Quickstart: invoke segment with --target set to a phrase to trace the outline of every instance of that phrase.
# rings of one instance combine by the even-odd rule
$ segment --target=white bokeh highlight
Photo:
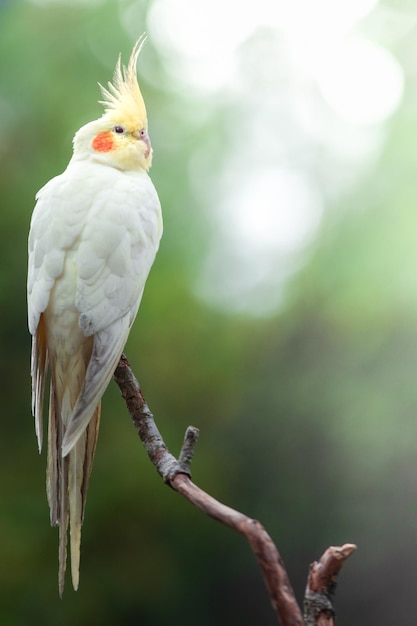
[[[148,30],[163,59],[166,71],[174,76],[178,89],[215,103],[225,103],[236,114],[228,135],[228,157],[222,174],[215,179],[206,168],[190,164],[190,183],[211,201],[207,211],[213,223],[212,243],[195,289],[199,296],[218,308],[259,315],[273,313],[282,302],[286,282],[306,260],[320,228],[325,208],[351,190],[369,170],[384,144],[385,124],[396,111],[402,99],[404,78],[402,68],[392,54],[361,29],[362,21],[380,9],[377,0],[258,0],[254,3],[242,3],[238,0],[154,0],[148,16]],[[409,18],[390,9],[389,21],[398,37],[407,28]],[[381,24],[387,16],[382,8],[379,17]]]

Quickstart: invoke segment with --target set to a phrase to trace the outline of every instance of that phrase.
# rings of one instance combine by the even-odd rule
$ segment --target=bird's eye
[[[146,131],[145,129],[141,129],[139,133],[140,134],[140,138],[142,138],[146,137]]]
[[[125,133],[125,130],[123,126],[115,126],[113,130],[114,132],[118,134],[122,134]]]

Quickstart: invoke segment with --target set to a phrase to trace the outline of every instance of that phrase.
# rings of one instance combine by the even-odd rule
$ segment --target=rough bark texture
[[[119,387],[134,425],[151,461],[162,478],[167,484],[207,515],[240,533],[246,538],[260,566],[277,617],[282,626],[332,626],[334,622],[334,612],[329,598],[338,573],[343,563],[356,547],[349,543],[339,548],[330,547],[318,561],[311,566],[306,592],[304,620],[297,602],[282,559],[275,545],[261,523],[219,502],[192,482],[190,467],[199,432],[197,428],[191,426],[187,428],[182,448],[178,460],[172,455],[165,444],[143,395],[140,386],[131,369],[125,355],[122,356],[114,375],[115,380]]]
[[[352,544],[345,544],[340,547],[331,546],[324,552],[319,561],[314,562],[311,566],[306,588],[304,604],[304,614],[306,626],[332,626],[335,622],[335,615],[331,600],[331,597],[335,589],[337,577],[341,568],[346,560],[356,549],[356,545]]]

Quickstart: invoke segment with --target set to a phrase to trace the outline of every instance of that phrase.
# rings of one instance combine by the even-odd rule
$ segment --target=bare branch
[[[245,537],[254,553],[261,568],[265,582],[269,592],[273,607],[283,626],[304,626],[304,622],[283,562],[275,545],[263,526],[257,521],[219,502],[193,483],[188,476],[178,473],[170,482],[171,486],[207,515],[237,531]]]
[[[337,577],[341,568],[346,560],[358,547],[353,544],[345,544],[340,547],[331,546],[324,553],[319,560],[311,564],[305,595],[304,608],[305,626],[333,626],[335,615],[331,600],[331,597],[335,589]]]
[[[187,430],[178,460],[170,453],[156,425],[152,414],[143,396],[140,386],[131,369],[126,357],[123,354],[113,376],[120,389],[137,432],[147,451],[149,458],[164,481],[205,514],[238,532],[246,538],[259,564],[276,614],[282,626],[333,626],[333,621],[316,621],[327,615],[333,615],[330,601],[328,597],[330,587],[344,561],[355,548],[350,543],[340,548],[329,548],[320,560],[311,567],[306,594],[306,620],[312,615],[315,621],[305,622],[297,602],[282,559],[275,545],[261,523],[221,503],[194,484],[191,480],[190,467],[199,433],[197,428],[190,426]]]
[[[182,447],[180,453],[178,461],[179,465],[183,468],[183,473],[191,476],[191,472],[190,468],[192,459],[194,454],[195,448],[199,435],[199,430],[195,427],[189,426],[186,431]]]

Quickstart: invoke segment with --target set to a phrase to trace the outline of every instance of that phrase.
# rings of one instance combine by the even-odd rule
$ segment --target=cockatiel
[[[162,231],[161,208],[157,193],[147,173],[151,164],[152,150],[148,134],[146,109],[137,80],[136,67],[138,56],[145,39],[142,35],[133,49],[127,68],[118,60],[113,80],[106,89],[100,85],[105,111],[102,117],[85,125],[75,134],[72,157],[65,171],[48,182],[38,193],[30,227],[28,277],[28,321],[32,339],[32,407],[39,450],[42,446],[44,393],[49,369],[50,377],[47,477],[47,496],[49,504],[51,524],[59,526],[59,593],[63,593],[67,551],[67,531],[70,526],[71,571],[74,589],[78,589],[81,529],[99,426],[101,398],[113,375],[139,307],[146,280],[158,249]]]

